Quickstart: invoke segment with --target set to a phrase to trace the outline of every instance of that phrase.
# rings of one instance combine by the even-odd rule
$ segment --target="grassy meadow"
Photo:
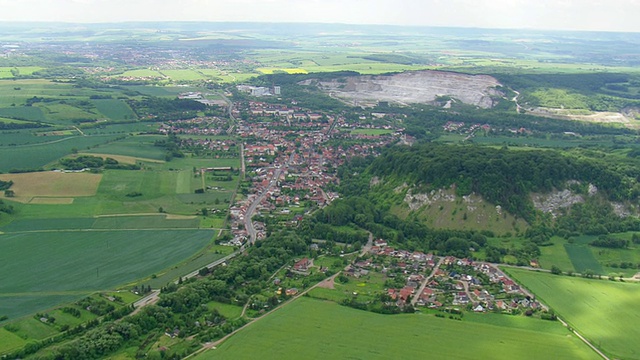
[[[489,358],[494,359],[598,359],[597,355],[573,336],[558,323],[529,319],[517,326],[507,326],[478,321],[460,321],[438,318],[427,314],[382,315],[340,306],[333,302],[311,299],[303,297],[250,325],[214,349],[201,354],[195,359],[228,359],[251,358],[259,353],[263,359],[280,359],[295,356],[313,359],[342,358],[357,359],[422,358],[428,354],[428,358],[473,359]]]
[[[480,231],[485,230],[490,230],[499,235],[503,235],[509,232],[513,234],[523,232],[527,229],[528,225],[523,219],[514,217],[513,215],[506,212],[498,212],[495,206],[487,202],[477,195],[470,195],[469,202],[465,201],[460,197],[456,197],[452,190],[446,190],[439,199],[433,200],[431,204],[426,204],[420,208],[412,211],[404,201],[401,205],[394,205],[392,208],[393,213],[402,218],[406,218],[411,214],[430,227]]]
[[[567,322],[596,346],[612,357],[628,359],[640,359],[640,349],[637,345],[637,339],[640,335],[640,329],[636,326],[640,319],[640,310],[637,305],[640,300],[640,285],[636,283],[626,283],[603,280],[586,279],[578,277],[560,276],[515,269],[505,269],[516,280],[530,290],[543,302],[551,307],[561,318]]]

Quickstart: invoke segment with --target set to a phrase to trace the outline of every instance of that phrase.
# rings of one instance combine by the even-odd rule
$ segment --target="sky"
[[[238,21],[261,22],[301,22],[435,26],[530,29],[610,31],[640,32],[640,0],[0,0],[0,21],[54,21],[92,23],[101,22],[150,21]]]

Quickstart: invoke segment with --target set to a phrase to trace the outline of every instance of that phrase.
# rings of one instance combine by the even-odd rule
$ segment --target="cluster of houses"
[[[416,251],[397,250],[389,246],[386,241],[380,239],[375,241],[369,251],[368,258],[357,261],[345,270],[345,274],[355,277],[367,276],[372,271],[379,271],[391,278],[402,276],[405,280],[403,288],[389,288],[385,290],[390,304],[402,307],[409,305],[433,308],[445,308],[464,307],[477,312],[494,311],[510,312],[520,310],[539,310],[543,306],[493,264],[452,257],[441,257]]]
[[[165,122],[160,125],[158,131],[163,134],[170,134],[168,133],[191,135],[223,135],[226,129],[227,120],[216,117],[196,117],[196,118],[184,120],[174,120]]]
[[[479,124],[473,124],[466,128],[465,129],[466,124],[463,122],[459,122],[449,121],[443,125],[443,130],[450,132],[463,132],[469,134],[473,133],[479,130],[486,132],[490,131],[491,129],[490,125],[486,124],[481,125]]]
[[[335,139],[357,137],[339,129],[346,120],[340,116],[334,116],[320,112],[309,112],[295,106],[269,104],[252,100],[249,104],[248,118],[241,120],[237,130],[243,139],[251,139],[244,144],[245,164],[251,184],[251,193],[231,207],[231,224],[234,237],[230,245],[240,245],[249,238],[247,232],[242,226],[248,209],[256,199],[261,199],[256,208],[257,212],[269,212],[278,211],[282,214],[288,213],[288,207],[301,205],[302,201],[308,201],[318,206],[325,206],[338,197],[337,193],[326,190],[327,186],[339,182],[335,170],[349,158],[359,156],[374,155],[384,146],[399,139],[399,135],[370,137],[349,145],[327,146],[328,140]],[[260,118],[266,115],[276,116],[268,122]],[[257,231],[257,239],[264,237],[266,232]],[[233,111],[240,114],[239,104],[235,104]],[[263,224],[254,223],[254,229],[263,228]],[[299,214],[292,221],[299,221]],[[317,121],[324,118],[328,121]],[[278,179],[273,178],[279,173]]]
[[[256,117],[265,116],[278,117],[287,120],[297,120],[300,122],[310,121],[314,122],[323,119],[332,119],[332,117],[316,112],[308,112],[301,108],[296,106],[291,106],[263,103],[265,102],[250,101],[248,111],[251,116],[258,116]]]

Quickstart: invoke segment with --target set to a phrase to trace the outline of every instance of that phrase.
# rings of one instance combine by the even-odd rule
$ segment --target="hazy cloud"
[[[244,21],[345,23],[368,24],[396,24],[401,25],[560,29],[622,31],[640,32],[640,22],[636,19],[640,11],[640,1],[634,0],[431,0],[179,0],[0,0],[0,21],[49,21],[82,22],[161,21]]]

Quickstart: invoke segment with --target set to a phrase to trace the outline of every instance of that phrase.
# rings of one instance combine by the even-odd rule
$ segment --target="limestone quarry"
[[[501,98],[505,95],[500,91],[501,85],[496,78],[486,75],[473,75],[450,72],[424,70],[426,71],[413,71],[395,74],[382,75],[351,76],[322,81],[311,79],[300,83],[304,85],[314,85],[334,97],[353,105],[362,106],[374,106],[380,101],[399,104],[433,103],[440,98],[447,97],[464,103],[482,108],[490,108],[495,105],[496,98]]]

